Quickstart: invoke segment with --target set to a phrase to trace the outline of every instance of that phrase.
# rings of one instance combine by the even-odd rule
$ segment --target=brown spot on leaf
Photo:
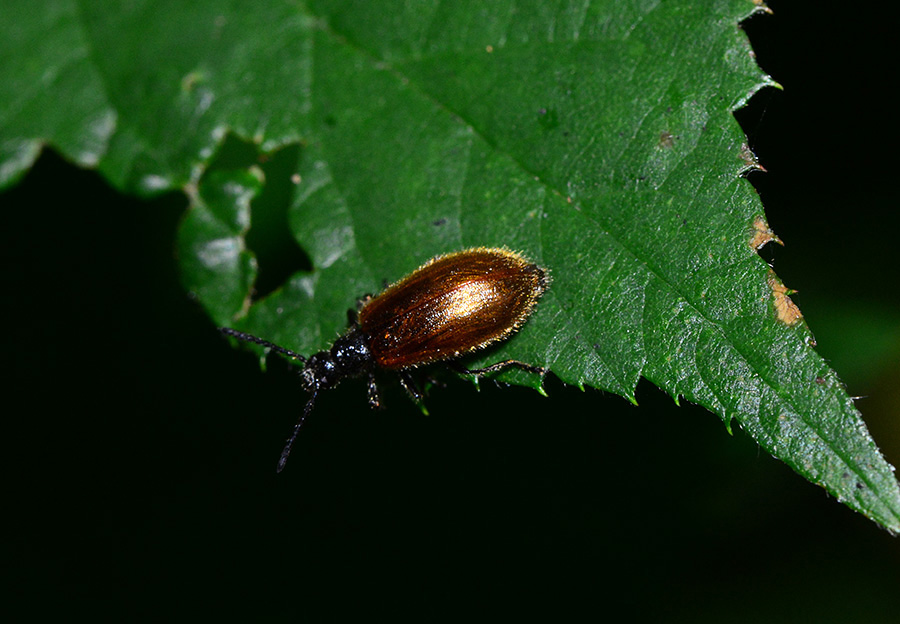
[[[795,305],[788,295],[797,292],[787,288],[777,277],[773,272],[769,272],[768,284],[772,291],[773,295],[776,312],[780,321],[790,326],[796,324],[803,316],[799,308]]]
[[[661,132],[659,136],[658,147],[663,148],[670,148],[674,146],[674,141],[676,137],[670,132],[666,130]]]
[[[750,241],[751,248],[758,250],[770,242],[775,242],[783,246],[783,242],[778,237],[769,227],[763,216],[757,216],[753,225],[753,235]]]

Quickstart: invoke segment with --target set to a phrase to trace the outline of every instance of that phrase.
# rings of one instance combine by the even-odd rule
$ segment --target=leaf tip
[[[765,219],[762,215],[757,215],[754,221],[752,229],[752,235],[749,244],[752,249],[759,250],[770,242],[774,242],[784,247],[783,242],[774,232],[769,226]]]
[[[727,414],[723,416],[723,423],[729,436],[733,436],[734,435],[732,426],[733,416]]]
[[[743,165],[738,175],[745,176],[752,172],[757,171],[767,173],[767,169],[760,163],[758,158],[747,143],[742,143],[739,154]]]

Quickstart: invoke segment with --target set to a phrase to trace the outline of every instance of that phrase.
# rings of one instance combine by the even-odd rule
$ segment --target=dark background
[[[9,459],[4,510],[13,527],[6,537],[3,585],[30,620],[80,615],[121,619],[333,620],[394,615],[425,621],[446,616],[507,618],[546,615],[674,622],[896,622],[900,608],[900,542],[775,461],[738,429],[731,438],[717,417],[695,406],[676,407],[657,388],[641,383],[637,409],[619,397],[549,383],[549,401],[527,390],[483,384],[480,394],[461,380],[432,392],[426,418],[395,388],[387,390],[388,411],[369,412],[362,383],[348,383],[323,397],[283,474],[275,476],[275,460],[305,398],[293,373],[273,357],[264,375],[252,354],[231,349],[180,288],[173,253],[174,233],[186,203],[180,194],[145,202],[116,193],[92,172],[77,170],[47,151],[22,183],[0,197],[3,215],[4,366],[7,403],[4,455]],[[738,117],[768,174],[753,174],[772,225],[787,247],[765,251],[806,315],[824,356],[830,358],[853,394],[888,462],[900,463],[900,345],[898,341],[896,158],[894,21],[860,14],[836,3],[773,2],[774,16],[756,16],[746,24],[762,67],[786,88],[761,92]]]

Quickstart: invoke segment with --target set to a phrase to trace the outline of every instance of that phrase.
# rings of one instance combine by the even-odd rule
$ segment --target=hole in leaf
[[[245,242],[257,258],[258,276],[254,287],[253,300],[260,299],[276,290],[296,272],[311,270],[311,262],[294,237],[290,228],[288,213],[296,184],[296,167],[300,153],[299,145],[290,145],[270,155],[261,164],[264,171],[266,182],[260,195],[251,203],[251,226]]]

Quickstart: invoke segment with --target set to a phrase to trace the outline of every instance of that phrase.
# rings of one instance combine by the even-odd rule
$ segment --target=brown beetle
[[[543,375],[545,369],[514,360],[505,360],[481,369],[468,369],[458,364],[455,359],[508,337],[525,322],[550,281],[547,271],[516,253],[500,248],[473,248],[436,257],[378,295],[362,299],[350,328],[331,347],[308,358],[260,338],[229,328],[219,328],[223,333],[245,341],[256,343],[303,362],[301,377],[305,388],[311,395],[282,452],[277,470],[282,471],[304,419],[311,411],[320,390],[336,387],[346,377],[368,375],[368,397],[371,407],[379,407],[381,402],[375,380],[375,371],[397,371],[403,386],[418,403],[423,396],[410,371],[420,366],[441,362],[464,374],[482,375],[513,367]]]

